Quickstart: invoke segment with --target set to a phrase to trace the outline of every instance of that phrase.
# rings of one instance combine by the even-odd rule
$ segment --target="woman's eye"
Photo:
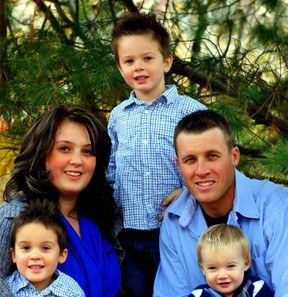
[[[58,150],[62,151],[66,152],[64,151],[69,151],[69,148],[66,146],[62,146],[58,148]]]
[[[90,156],[94,155],[92,151],[93,150],[87,149],[82,151],[84,152],[83,153],[86,155]]]

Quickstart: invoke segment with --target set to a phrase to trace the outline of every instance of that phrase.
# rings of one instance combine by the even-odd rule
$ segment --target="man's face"
[[[196,134],[180,133],[177,138],[176,143],[178,156],[176,162],[183,177],[187,187],[192,194],[200,203],[207,214],[213,217],[225,215],[232,207],[234,198],[234,167],[238,164],[240,156],[239,150],[236,146],[230,151],[228,147],[223,132],[218,128],[213,128],[202,133]]]

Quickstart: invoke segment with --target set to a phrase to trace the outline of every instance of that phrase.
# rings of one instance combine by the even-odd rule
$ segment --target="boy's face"
[[[136,35],[123,36],[118,40],[117,47],[119,59],[119,63],[118,67],[121,74],[128,85],[135,90],[137,98],[141,99],[148,103],[149,103],[160,95],[165,91],[165,86],[164,73],[168,72],[171,68],[173,59],[172,56],[164,59],[160,51],[160,46],[158,42],[152,38],[152,34]]]
[[[221,251],[213,251],[208,247],[204,246],[201,251],[201,268],[205,276],[207,284],[221,294],[226,297],[232,297],[236,289],[242,284],[244,277],[244,272],[248,270],[250,263],[243,258],[242,252],[242,248],[238,245],[231,247],[225,247],[221,248]]]
[[[47,287],[51,283],[52,277],[57,267],[58,263],[62,263],[66,260],[67,254],[66,248],[62,253],[60,250],[56,233],[52,230],[46,228],[42,223],[29,223],[19,228],[17,232],[16,231],[15,245],[13,249],[11,249],[13,263],[16,263],[18,271],[29,281],[30,281],[35,288],[40,291]]]

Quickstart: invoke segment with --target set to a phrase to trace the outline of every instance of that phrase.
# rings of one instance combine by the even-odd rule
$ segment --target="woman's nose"
[[[70,163],[71,164],[77,165],[80,164],[80,165],[84,163],[83,162],[82,155],[79,153],[75,153],[71,156]]]

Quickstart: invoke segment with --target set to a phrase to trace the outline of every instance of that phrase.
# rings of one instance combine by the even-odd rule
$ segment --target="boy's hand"
[[[184,189],[180,188],[178,189],[177,189],[172,192],[163,200],[162,204],[164,207],[164,211],[160,214],[158,219],[160,223],[163,220],[164,214],[168,206],[175,200],[179,197],[183,190]]]

